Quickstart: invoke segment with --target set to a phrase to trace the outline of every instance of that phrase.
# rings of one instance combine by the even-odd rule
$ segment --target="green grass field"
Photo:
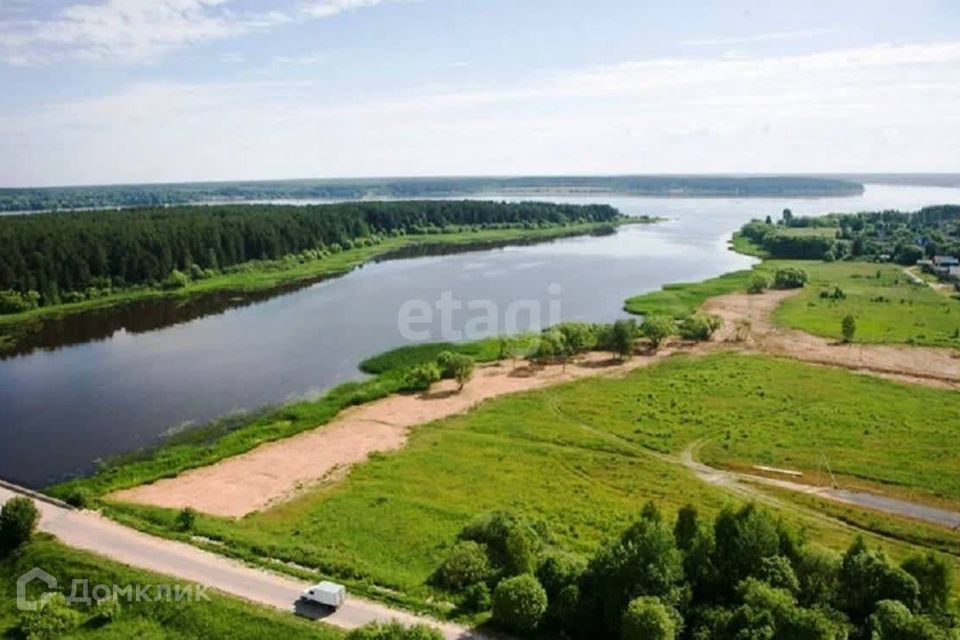
[[[873,343],[897,343],[960,348],[960,299],[911,280],[900,266],[886,263],[783,260],[766,260],[752,269],[733,272],[700,282],[665,285],[661,290],[633,297],[626,301],[625,309],[632,313],[681,317],[692,314],[710,297],[746,290],[754,274],[760,273],[769,277],[780,267],[795,267],[805,270],[809,276],[808,284],[798,295],[785,301],[773,315],[777,324],[829,338],[840,339],[842,318],[851,313],[857,320],[856,342]],[[821,292],[831,292],[838,286],[846,296],[842,299],[821,299]]]
[[[834,472],[960,499],[959,455],[953,446],[960,423],[960,397],[955,393],[887,382],[832,369],[757,356],[724,354],[701,358],[681,356],[622,378],[595,378],[489,401],[470,413],[416,428],[406,448],[356,466],[345,480],[313,490],[295,500],[237,521],[200,516],[196,533],[224,543],[217,548],[249,560],[276,558],[347,581],[357,590],[378,595],[375,585],[396,591],[394,599],[424,600],[434,594],[425,583],[461,528],[475,516],[494,509],[513,509],[546,522],[560,548],[585,554],[633,521],[646,500],[657,500],[668,514],[689,501],[710,514],[734,498],[698,480],[683,467],[650,454],[650,450],[675,454],[694,441],[711,438],[702,455],[712,464],[738,466],[766,464],[815,470],[821,453],[829,457]],[[158,531],[170,531],[176,514],[171,511],[114,505],[113,514]],[[813,538],[838,547],[848,542],[854,532],[791,512],[785,517],[806,527]]]
[[[100,638],[154,640],[258,640],[264,638],[283,638],[287,640],[333,640],[344,637],[342,633],[324,624],[305,621],[294,616],[208,591],[210,601],[179,602],[171,601],[129,603],[121,599],[121,612],[117,618],[109,622],[96,621],[88,607],[74,605],[82,615],[81,626],[68,634],[56,636],[68,640]],[[19,630],[19,613],[16,607],[16,579],[34,567],[40,567],[55,577],[63,594],[69,597],[72,580],[88,580],[91,588],[95,585],[156,585],[183,584],[155,574],[132,569],[90,554],[68,548],[47,537],[39,537],[10,557],[0,560],[0,637],[13,639],[21,637]],[[39,583],[33,583],[38,593],[30,593],[31,598],[39,596]],[[155,587],[148,592],[153,596],[157,593]]]

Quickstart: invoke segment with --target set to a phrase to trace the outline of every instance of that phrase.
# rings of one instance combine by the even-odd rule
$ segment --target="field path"
[[[764,485],[819,497],[836,502],[906,518],[925,522],[955,530],[960,528],[960,512],[936,508],[926,505],[866,492],[813,485],[765,476],[735,472],[714,468],[696,460],[696,452],[707,441],[698,441],[685,448],[680,456],[681,463],[696,474],[702,481],[740,493],[754,493],[749,485]]]

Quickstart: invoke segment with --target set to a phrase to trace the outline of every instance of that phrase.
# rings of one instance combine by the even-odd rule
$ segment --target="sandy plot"
[[[715,297],[707,301],[702,308],[705,312],[716,314],[724,318],[724,325],[715,338],[729,341],[735,336],[738,320],[748,320],[750,324],[749,338],[741,345],[745,349],[794,358],[805,361],[843,367],[904,381],[915,382],[940,387],[960,389],[960,360],[955,352],[949,349],[916,346],[843,344],[799,331],[775,327],[771,319],[773,311],[786,298],[798,291],[772,291],[762,294],[733,294]]]
[[[117,500],[178,509],[189,506],[206,513],[228,517],[241,517],[296,495],[305,487],[333,478],[353,464],[364,461],[371,453],[398,449],[403,446],[411,427],[463,412],[490,398],[561,383],[587,376],[618,374],[656,361],[672,353],[667,348],[655,356],[636,357],[623,364],[608,360],[608,354],[590,354],[582,360],[563,369],[559,364],[535,369],[524,366],[514,369],[510,363],[478,367],[474,378],[458,393],[452,380],[439,383],[425,395],[396,395],[344,411],[326,426],[259,447],[247,453],[155,483],[114,493],[111,497]]]

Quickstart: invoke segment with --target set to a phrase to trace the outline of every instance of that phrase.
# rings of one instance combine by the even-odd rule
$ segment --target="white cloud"
[[[238,11],[231,8],[232,0],[101,0],[95,3],[73,3],[46,20],[16,18],[0,21],[0,53],[8,64],[23,65],[51,64],[64,60],[97,60],[125,63],[149,62],[164,53],[202,42],[236,37],[253,31],[269,29],[291,22],[327,18],[346,11],[380,4],[382,0],[315,0],[290,6],[285,9],[262,12]]]
[[[323,81],[196,84],[144,82],[103,97],[0,116],[0,184],[121,182],[309,176],[510,173],[749,172],[875,170],[955,170],[960,129],[960,41],[891,46],[886,45],[799,55],[728,60],[711,58],[658,58],[590,69],[544,74],[520,84],[428,93],[415,87],[388,91],[359,100],[338,100]]]
[[[297,56],[274,56],[273,61],[275,64],[292,66],[303,66],[319,64],[327,60],[328,56],[323,53],[312,54]]]
[[[705,46],[746,44],[786,40],[802,39],[839,33],[839,29],[835,27],[825,27],[825,28],[770,32],[766,33],[740,36],[682,40],[680,44],[688,46]]]

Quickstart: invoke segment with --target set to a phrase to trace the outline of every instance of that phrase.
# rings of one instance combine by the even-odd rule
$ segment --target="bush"
[[[404,390],[411,391],[425,391],[429,389],[431,385],[438,381],[442,378],[441,371],[437,364],[431,363],[427,363],[415,366],[408,370],[404,378]]]
[[[176,518],[176,524],[178,529],[185,532],[192,531],[194,528],[197,516],[196,510],[190,507],[186,507],[179,512]]]
[[[439,368],[442,378],[447,379],[455,379],[458,383],[461,390],[464,385],[472,376],[475,366],[474,360],[469,356],[450,351],[444,351],[437,355],[436,363]]]
[[[677,624],[669,609],[657,598],[647,597],[641,597],[630,602],[623,615],[621,637],[625,640],[674,640],[677,633]]]
[[[938,614],[946,612],[953,589],[954,578],[952,565],[932,552],[910,557],[903,563],[902,568],[916,579],[920,586],[920,596],[921,608],[928,613]]]
[[[852,341],[856,332],[856,320],[850,313],[842,319],[841,326],[842,337],[844,342],[848,343]]]
[[[542,558],[537,569],[536,576],[551,600],[568,586],[576,584],[586,568],[586,561],[579,556],[560,551],[551,551]]]
[[[76,488],[66,497],[65,501],[72,506],[81,509],[87,508],[93,502],[93,497],[90,491],[85,488]]]
[[[655,350],[659,348],[663,341],[674,333],[675,329],[675,325],[672,319],[666,316],[647,316],[640,327],[640,331],[643,336],[649,340],[651,347]]]
[[[115,620],[122,613],[122,607],[119,599],[115,596],[101,599],[96,601],[94,607],[95,615],[98,620],[106,622]]]
[[[82,614],[71,608],[62,594],[57,593],[41,604],[38,610],[23,613],[18,627],[26,640],[55,640],[75,629],[80,625]]]
[[[762,294],[770,285],[769,279],[765,276],[756,273],[751,279],[747,289],[748,294]]]
[[[780,269],[775,272],[774,279],[774,287],[778,289],[787,289],[802,288],[808,280],[808,275],[804,270],[796,268],[789,267]]]
[[[547,594],[533,575],[525,574],[503,580],[495,589],[492,597],[493,621],[507,630],[525,632],[534,630],[539,626],[547,609]]]
[[[492,575],[492,569],[489,561],[486,546],[468,540],[457,543],[451,550],[434,573],[433,581],[440,587],[453,591],[462,591],[467,587],[486,580]]]
[[[486,546],[491,565],[505,577],[534,572],[537,554],[542,546],[542,535],[525,519],[511,513],[499,511],[480,517],[464,528],[460,535],[461,540],[470,540]]]
[[[722,318],[716,315],[710,314],[696,314],[698,315],[689,316],[680,322],[678,326],[678,332],[682,338],[687,340],[702,341],[708,341],[712,336],[722,325]]]
[[[162,283],[162,288],[166,290],[173,290],[186,287],[190,281],[189,277],[184,273],[174,268]]]
[[[485,582],[479,582],[469,586],[464,592],[463,607],[468,610],[474,612],[480,612],[490,610],[492,602],[490,589]]]
[[[345,640],[443,640],[443,635],[439,630],[422,624],[407,627],[396,621],[386,623],[369,623],[351,631],[345,636]]]
[[[0,510],[0,552],[15,549],[29,541],[39,521],[39,513],[34,503],[31,499],[23,497],[15,497],[7,501]]]
[[[32,290],[26,293],[12,290],[4,290],[0,292],[0,314],[9,314],[27,311],[35,309],[39,306],[40,296],[38,292]]]

